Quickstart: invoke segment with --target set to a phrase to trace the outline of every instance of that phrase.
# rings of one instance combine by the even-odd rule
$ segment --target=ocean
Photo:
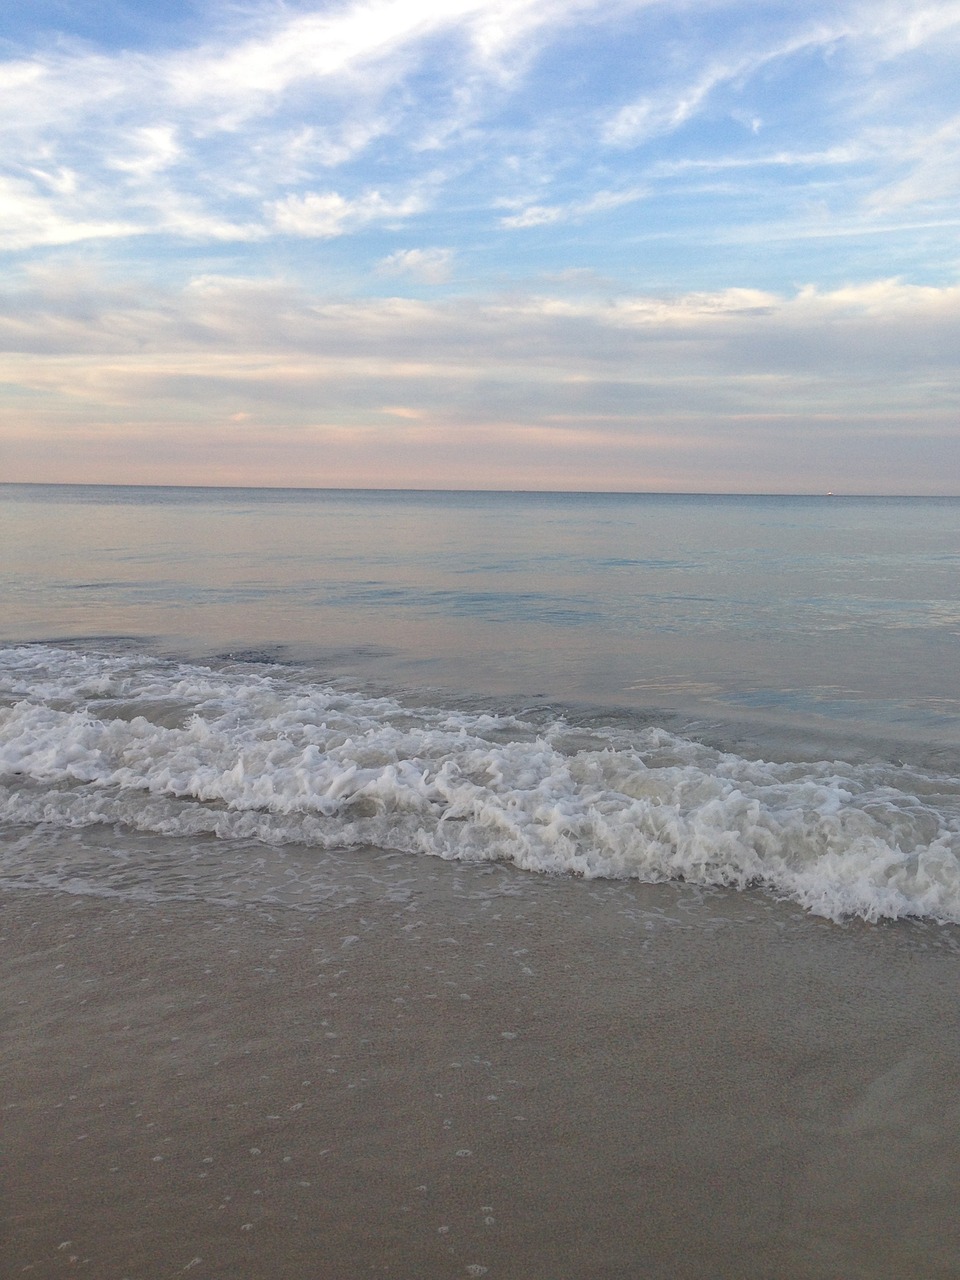
[[[184,900],[310,909],[351,892],[357,877],[388,862],[394,890],[413,859],[520,869],[519,891],[534,892],[545,877],[680,885],[704,894],[789,902],[835,923],[912,921],[949,930],[960,918],[960,499],[231,489],[0,485],[0,824],[0,886],[150,902]]]
[[[4,486],[0,488],[0,985],[6,995],[0,1049],[4,1128],[2,1274],[326,1280],[377,1274],[408,1280],[624,1280],[950,1280],[958,1274],[960,1135],[960,720],[958,702],[960,499],[384,492]]]

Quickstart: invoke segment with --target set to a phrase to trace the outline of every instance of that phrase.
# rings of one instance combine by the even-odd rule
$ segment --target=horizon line
[[[543,489],[480,487],[472,488],[437,486],[278,485],[241,484],[85,481],[0,481],[0,488],[61,488],[173,490],[298,493],[377,493],[476,494],[566,496],[703,497],[861,498],[914,498],[947,499],[960,498],[959,493],[841,491],[837,490],[712,490],[608,489]]]

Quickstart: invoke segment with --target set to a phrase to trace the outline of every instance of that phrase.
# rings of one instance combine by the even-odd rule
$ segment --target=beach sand
[[[960,1275],[960,949],[955,931],[911,924],[837,926],[751,893],[699,893],[685,886],[588,883],[409,858],[401,891],[376,878],[346,901],[304,910],[175,901],[153,904],[23,890],[0,897],[3,1028],[3,1276],[276,1280],[349,1280],[357,1276],[535,1278],[766,1278],[955,1277]]]

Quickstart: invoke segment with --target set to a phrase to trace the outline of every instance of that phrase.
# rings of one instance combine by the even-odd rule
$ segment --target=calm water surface
[[[239,652],[321,663],[331,672],[392,688],[435,688],[464,694],[538,696],[563,702],[682,710],[709,717],[955,745],[960,744],[960,511],[959,499],[471,493],[1,486],[3,640],[129,637],[160,651],[201,658]]]

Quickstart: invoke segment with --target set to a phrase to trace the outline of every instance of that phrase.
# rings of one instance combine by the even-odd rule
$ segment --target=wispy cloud
[[[587,198],[554,205],[529,204],[515,213],[502,217],[500,223],[504,228],[520,229],[588,218],[592,215],[620,208],[642,199],[645,193],[643,189],[635,188],[624,191],[600,191]]]
[[[863,145],[848,143],[821,150],[807,151],[764,151],[743,155],[724,154],[707,157],[688,157],[678,160],[657,162],[647,172],[653,177],[659,178],[690,174],[718,173],[769,168],[800,169],[818,169],[823,167],[844,166],[863,162],[871,157],[872,151],[868,151]]]
[[[887,411],[903,444],[913,433],[937,433],[957,406],[957,200],[960,195],[960,0],[813,0],[804,6],[731,0],[310,0],[254,7],[197,0],[191,26],[145,46],[105,30],[97,42],[68,29],[72,0],[63,2],[64,31],[40,35],[13,11],[0,72],[0,245],[8,288],[0,302],[6,420],[53,435],[67,422],[133,423],[150,440],[186,421],[208,433],[278,431],[294,451],[298,431],[351,442],[356,460],[404,432],[459,467],[451,441],[467,432],[524,468],[540,446],[610,449],[621,474],[631,442],[676,439],[676,457],[697,457],[689,441],[710,438],[711,413],[801,446],[801,419],[868,436]]]
[[[408,144],[421,151],[425,121],[407,86],[419,77],[428,58],[434,71],[429,90],[434,137],[467,125],[466,100],[479,110],[478,80],[508,94],[517,59],[537,36],[599,6],[596,0],[356,0],[321,12],[292,13],[272,8],[192,49],[154,54],[94,51],[82,46],[54,46],[0,65],[0,131],[8,163],[30,176],[40,155],[46,170],[74,168],[91,197],[124,209],[127,218],[102,220],[102,226],[129,222],[153,231],[157,228],[139,202],[151,180],[160,177],[211,202],[221,193],[242,194],[244,175],[256,174],[260,200],[270,195],[270,171],[258,159],[264,152],[279,169],[279,179],[308,186],[319,170],[349,164],[384,135],[406,135]],[[52,216],[67,222],[72,212],[49,186],[39,182],[34,197],[55,205]],[[95,234],[100,223],[77,219],[74,238]],[[310,202],[314,195],[308,188],[278,198]],[[287,231],[289,219],[282,215],[275,225]]]
[[[0,128],[7,182],[18,184],[5,244],[17,248],[147,233],[251,241],[274,233],[334,237],[371,224],[377,199],[386,219],[479,200],[480,188],[512,209],[497,221],[507,230],[589,219],[641,197],[635,169],[605,182],[590,172],[598,148],[632,152],[704,120],[744,118],[744,140],[768,133],[768,86],[814,55],[822,68],[812,120],[822,118],[821,147],[766,146],[765,157],[692,135],[687,152],[653,161],[650,175],[779,165],[838,164],[855,155],[878,168],[873,203],[904,206],[954,191],[944,173],[956,165],[955,131],[947,102],[934,128],[926,118],[922,135],[895,128],[883,115],[904,105],[894,86],[911,84],[910,58],[957,44],[960,22],[955,3],[840,4],[746,20],[733,0],[705,9],[699,32],[679,55],[669,0],[355,0],[324,10],[221,11],[222,24],[192,48],[151,52],[99,49],[66,42],[30,49],[0,66]],[[550,61],[576,26],[585,37],[609,44],[623,27],[641,51],[637,64],[641,90],[621,101],[597,79],[578,103],[534,101]],[[502,184],[511,162],[520,175],[539,164],[547,179],[537,192],[489,191],[495,173]],[[643,53],[647,25],[668,40],[669,58]],[[502,126],[504,108],[530,121],[528,130]],[[927,160],[917,153],[918,137],[934,138],[938,155]],[[419,202],[383,194],[404,187],[420,191]],[[891,150],[882,158],[868,142],[884,135]],[[575,192],[569,179],[572,156],[583,170]],[[571,135],[569,106],[577,108],[579,136]],[[446,155],[439,185],[434,154]]]
[[[441,284],[451,279],[454,254],[450,248],[431,247],[401,249],[381,259],[377,266],[378,274],[385,276],[405,277],[428,284]]]
[[[53,180],[40,170],[34,176],[34,181],[0,176],[0,249],[19,250],[35,246],[63,245],[94,238],[119,238],[137,234],[137,222],[96,216],[96,203],[76,192],[71,175],[62,169]]]
[[[745,50],[731,49],[726,58],[710,57],[705,66],[698,68],[693,76],[678,84],[665,84],[656,95],[645,95],[621,107],[603,127],[600,138],[608,145],[618,147],[635,146],[659,135],[674,131],[701,112],[716,89],[739,82],[744,84],[771,63],[789,59],[808,51],[829,49],[850,34],[850,28],[841,21],[831,24],[814,22],[799,33]]]
[[[375,221],[398,222],[419,211],[422,207],[421,198],[415,195],[394,199],[386,198],[378,191],[369,191],[350,201],[336,192],[293,195],[272,203],[268,208],[270,220],[275,228],[282,233],[306,237],[331,238]]]
[[[892,129],[881,131],[874,139],[878,146],[885,146],[888,155],[896,157],[896,167],[899,171],[890,181],[877,187],[867,200],[870,209],[882,213],[892,210],[937,205],[946,200],[956,201],[960,194],[960,113],[933,129]]]

